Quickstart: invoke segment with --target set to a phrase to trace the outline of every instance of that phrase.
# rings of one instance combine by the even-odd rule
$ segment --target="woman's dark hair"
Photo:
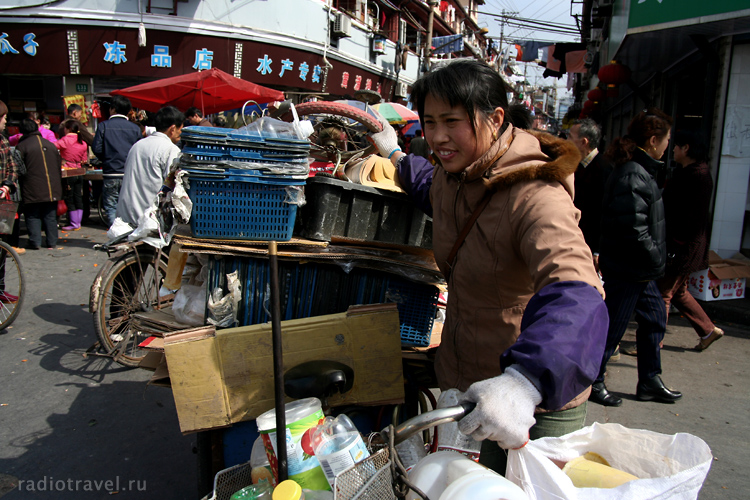
[[[499,73],[488,66],[475,60],[460,60],[443,65],[427,74],[418,80],[412,88],[410,100],[416,107],[424,129],[424,105],[427,95],[431,95],[448,103],[452,106],[462,106],[467,112],[473,129],[476,134],[475,120],[476,113],[480,112],[488,116],[498,107],[502,108],[507,114],[508,108],[507,94],[510,89]]]
[[[634,151],[639,147],[643,148],[652,136],[660,139],[664,137],[668,134],[673,122],[672,118],[657,108],[650,108],[640,112],[633,118],[628,126],[627,133],[624,137],[614,139],[606,152],[606,156],[617,166],[624,164],[631,159]]]
[[[673,138],[673,143],[678,146],[683,147],[686,145],[689,146],[687,153],[688,157],[698,163],[702,163],[708,161],[708,148],[704,140],[698,133],[687,131],[677,131]]]
[[[533,123],[533,119],[529,110],[522,104],[509,105],[506,116],[506,121],[508,121],[516,127],[527,130],[532,129]]]
[[[165,132],[173,125],[180,127],[185,120],[185,115],[175,107],[171,106],[167,106],[160,109],[155,116],[154,123],[156,130],[160,132]]]
[[[38,131],[38,127],[37,123],[33,120],[29,118],[24,118],[21,122],[19,128],[20,132],[25,135]]]
[[[61,128],[68,133],[74,133],[78,135],[77,143],[82,143],[83,141],[80,134],[80,126],[78,121],[73,119],[69,119],[71,120],[66,120],[61,124]]]
[[[0,118],[5,115],[7,115],[8,111],[7,105],[4,102],[0,100]]]

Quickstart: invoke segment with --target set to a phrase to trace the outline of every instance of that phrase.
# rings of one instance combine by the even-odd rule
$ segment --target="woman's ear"
[[[490,118],[494,128],[494,131],[499,134],[500,129],[501,129],[504,122],[504,117],[505,111],[502,107],[498,107],[491,113]]]

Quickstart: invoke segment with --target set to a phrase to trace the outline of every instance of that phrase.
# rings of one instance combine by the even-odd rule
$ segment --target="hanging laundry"
[[[522,49],[522,56],[520,60],[524,62],[530,62],[539,59],[539,50],[545,47],[550,45],[549,42],[527,41],[521,45]]]

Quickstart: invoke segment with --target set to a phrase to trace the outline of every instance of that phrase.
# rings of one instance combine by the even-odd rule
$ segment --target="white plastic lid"
[[[285,412],[287,424],[300,420],[318,411],[322,411],[322,402],[317,398],[307,398],[295,401],[285,404]],[[259,431],[271,431],[275,430],[276,422],[276,417],[275,408],[260,415],[257,419],[257,423]]]

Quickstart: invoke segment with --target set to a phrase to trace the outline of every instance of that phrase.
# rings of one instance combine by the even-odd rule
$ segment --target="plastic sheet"
[[[218,327],[223,328],[232,327],[237,324],[237,317],[238,307],[241,297],[241,286],[238,277],[237,271],[227,274],[227,283],[228,293],[222,298],[222,290],[219,286],[214,289],[208,300],[208,322]]]

